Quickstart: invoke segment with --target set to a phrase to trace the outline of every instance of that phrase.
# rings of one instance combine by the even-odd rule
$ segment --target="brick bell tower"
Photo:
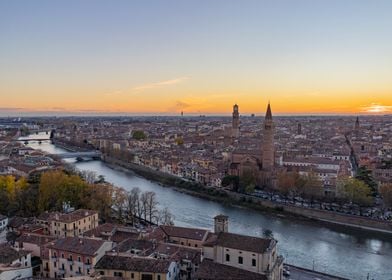
[[[263,131],[262,152],[262,169],[265,170],[272,170],[274,166],[274,124],[273,122],[271,108],[270,103],[268,103],[267,111],[266,114],[263,127]]]

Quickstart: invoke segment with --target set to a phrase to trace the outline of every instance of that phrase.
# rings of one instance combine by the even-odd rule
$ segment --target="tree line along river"
[[[325,225],[312,221],[306,221],[272,215],[258,211],[231,206],[227,206],[181,193],[138,176],[133,173],[113,169],[100,161],[78,162],[73,159],[69,160],[80,170],[92,171],[99,175],[103,175],[107,181],[126,190],[138,187],[143,191],[154,191],[157,195],[160,207],[168,207],[175,217],[175,225],[181,226],[213,229],[213,217],[218,214],[224,214],[229,216],[229,231],[236,233],[261,237],[267,228],[272,231],[273,235],[278,241],[278,250],[285,258],[285,262],[291,264],[331,274],[357,280],[362,279],[392,280],[392,235],[365,231],[359,229]],[[35,149],[39,149],[52,154],[62,153],[66,151],[48,142],[30,142],[29,146]],[[42,135],[32,135],[28,138],[42,137]]]

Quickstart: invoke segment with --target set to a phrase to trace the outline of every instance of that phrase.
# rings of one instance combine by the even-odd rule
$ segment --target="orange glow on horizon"
[[[252,114],[260,115],[264,114],[268,101],[271,101],[272,108],[274,115],[297,114],[301,115],[318,114],[387,114],[392,113],[392,96],[388,90],[384,89],[380,90],[376,93],[368,91],[359,92],[355,90],[345,91],[331,90],[303,90],[295,89],[277,90],[273,87],[259,88],[220,87],[212,85],[210,89],[198,81],[192,83],[192,77],[183,76],[183,77],[143,84],[126,89],[64,88],[53,90],[47,88],[36,90],[15,89],[10,93],[0,109],[19,112],[47,112],[55,114],[65,112],[75,112],[83,114],[108,114],[112,113],[137,114],[177,114],[182,111],[186,114],[217,114],[226,115],[231,113],[233,104],[238,103],[241,114]],[[26,91],[31,96],[35,98],[26,98]]]

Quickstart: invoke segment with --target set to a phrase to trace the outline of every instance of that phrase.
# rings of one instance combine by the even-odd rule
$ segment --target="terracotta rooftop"
[[[7,265],[18,259],[23,256],[25,256],[30,253],[29,252],[22,250],[20,250],[18,251],[9,246],[8,244],[4,243],[5,244],[0,244],[0,264],[4,264]]]
[[[202,229],[190,228],[171,226],[162,226],[160,227],[167,236],[171,237],[175,237],[203,241],[207,235],[208,231],[209,230]]]
[[[271,239],[261,238],[242,235],[231,233],[226,232],[222,232],[218,234],[212,234],[208,236],[208,238],[204,244],[204,246],[221,246],[227,248],[231,248],[251,252],[260,253],[264,253],[272,245],[277,241]]]
[[[148,255],[152,253],[154,245],[153,242],[145,240],[144,240],[127,239],[120,243],[115,249],[116,251],[121,252],[131,252],[131,250],[138,250],[143,251],[142,255]]]
[[[67,237],[65,238],[59,239],[54,242],[48,246],[48,248],[58,250],[70,252],[85,255],[94,256],[96,253],[105,242],[105,241],[101,240],[85,238],[71,237]]]
[[[49,219],[55,221],[64,222],[68,223],[77,221],[86,217],[92,216],[93,215],[97,213],[97,211],[91,210],[79,209],[70,213],[64,213],[60,214],[50,215]]]
[[[97,269],[124,270],[129,271],[144,272],[159,273],[167,273],[170,265],[171,261],[167,260],[162,260],[150,258],[129,257],[123,256],[116,256],[104,255],[99,261],[94,268]]]
[[[40,246],[48,243],[55,240],[57,238],[46,235],[36,234],[28,233],[24,233],[15,240],[18,242],[29,243],[38,245]]]
[[[89,230],[84,233],[83,232],[83,236],[89,237],[93,237],[100,238],[107,240],[113,235],[116,229],[117,225],[109,223],[105,223],[105,224],[100,225],[93,229]]]
[[[225,265],[213,262],[212,260],[205,259],[200,265],[197,271],[194,276],[194,279],[211,280],[267,280],[267,277],[265,275],[256,273]]]

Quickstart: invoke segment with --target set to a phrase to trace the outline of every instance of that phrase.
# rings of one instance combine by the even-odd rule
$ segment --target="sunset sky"
[[[392,1],[368,0],[307,0],[266,1],[258,0],[184,0],[100,1],[96,0],[74,1],[38,1],[0,0],[0,115],[35,114],[109,114],[177,114],[183,110],[187,114],[230,114],[233,103],[239,103],[241,114],[262,113],[270,99],[274,114],[337,114],[392,113]]]

